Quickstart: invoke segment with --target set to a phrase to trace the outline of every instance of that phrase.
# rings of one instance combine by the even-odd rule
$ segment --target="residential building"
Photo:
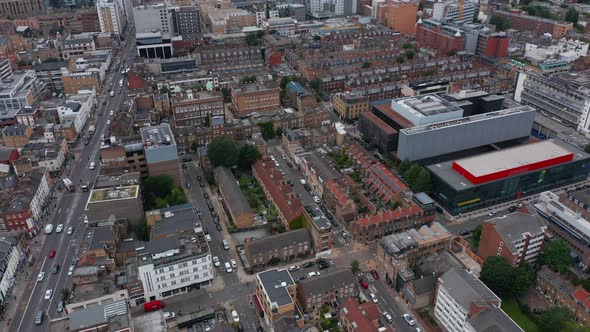
[[[162,299],[174,295],[209,285],[213,278],[213,265],[211,261],[211,254],[202,228],[194,225],[199,223],[194,211],[190,219],[193,225],[192,233],[179,235],[175,234],[145,242],[144,246],[137,249],[137,258],[139,266],[139,278],[142,282],[144,289],[144,297],[146,302]],[[175,223],[168,223],[167,227],[175,227]]]
[[[265,237],[260,239],[252,239],[244,243],[245,254],[251,268],[250,272],[264,269],[276,261],[284,263],[309,256],[313,253],[311,238],[305,229],[298,229],[283,233]]]
[[[113,216],[119,219],[126,219],[129,224],[136,225],[140,223],[143,216],[143,210],[139,185],[129,185],[127,186],[119,186],[92,190],[87,202],[85,210],[89,221],[102,221],[110,219]]]
[[[2,80],[1,83],[3,87],[0,91],[0,110],[7,111],[11,109],[17,109],[23,107],[32,107],[35,102],[39,101],[46,92],[47,84],[38,79],[34,70],[17,71],[8,79]]]
[[[393,233],[418,226],[428,222],[433,216],[425,217],[423,211],[419,206],[414,203],[410,203],[406,206],[391,210],[379,211],[374,215],[360,218],[353,221],[348,225],[349,231],[356,240],[362,243],[368,243]]]
[[[545,239],[545,233],[548,227],[535,215],[531,215],[519,212],[516,212],[492,219],[484,222],[478,249],[478,256],[485,260],[488,256],[503,256],[512,266],[518,266],[522,263],[526,263],[531,264],[535,262],[541,251],[541,247]]]
[[[11,19],[25,18],[33,16],[38,15],[44,14],[46,9],[45,2],[40,0],[27,0],[23,2],[14,0],[2,0],[0,3],[0,16]]]
[[[25,258],[28,256],[24,242],[24,235],[17,233],[5,233],[0,238],[0,262],[2,262],[0,281],[0,303],[3,308],[1,311],[4,313],[4,308],[15,298],[12,294],[12,288],[14,285],[19,272],[24,265]]]
[[[137,6],[133,8],[133,15],[136,33],[159,31],[168,34],[173,34],[173,22],[171,9],[164,3],[158,3],[156,4],[149,4]]]
[[[540,36],[546,33],[550,34],[554,38],[561,38],[566,36],[573,28],[574,24],[569,22],[557,21],[550,19],[527,15],[521,10],[512,10],[508,11],[500,10],[495,10],[493,15],[497,15],[507,20],[511,28],[520,31],[530,31],[539,36]]]
[[[460,28],[435,21],[426,19],[424,20],[420,19],[416,27],[416,40],[419,46],[434,49],[445,55],[455,53],[463,50],[465,41],[463,32]]]
[[[531,73],[519,73],[517,77],[514,96],[514,100],[523,104],[532,106],[540,112],[546,115],[557,119],[566,126],[574,128],[581,132],[586,133],[590,132],[590,75],[586,72],[579,72],[577,73],[564,73],[552,75],[548,75]]]
[[[8,197],[2,197],[1,207],[1,214],[7,230],[14,230],[32,232],[37,230],[47,204],[47,200],[49,195],[50,181],[48,171],[43,168],[38,168],[30,172],[26,177],[19,179],[18,185],[15,191]]]
[[[280,109],[280,88],[274,82],[266,81],[268,82],[261,83],[243,84],[234,82],[230,84],[231,90],[232,104],[234,108],[234,112],[241,117],[245,117],[254,113],[261,114]]]
[[[16,125],[9,126],[2,129],[2,136],[5,147],[10,147],[19,149],[28,144],[31,137],[33,133],[33,127],[22,124],[14,124]]]
[[[174,127],[201,127],[211,123],[211,117],[224,117],[224,108],[223,97],[220,95],[215,95],[208,92],[187,90],[183,93],[177,93],[172,95],[172,112],[174,119]]]
[[[182,6],[180,7],[173,8],[172,16],[174,31],[175,35],[188,36],[198,36],[201,32],[201,27],[200,12],[197,6]]]
[[[341,178],[341,174],[334,167],[330,162],[328,157],[325,152],[323,153],[317,150],[314,150],[298,154],[296,158],[294,158],[297,165],[307,180],[308,184],[318,197],[322,197],[325,189],[325,183],[332,180]]]
[[[570,312],[575,317],[575,321],[581,325],[586,327],[590,326],[590,304],[588,300],[590,300],[590,293],[580,286],[574,286],[570,281],[565,279],[558,273],[551,270],[548,266],[544,265],[537,273],[535,287],[545,298],[550,305],[564,308]]]
[[[576,254],[576,262],[583,271],[590,267],[590,221],[582,217],[580,213],[577,213],[564,204],[559,200],[559,196],[550,191],[541,192],[537,203],[533,205],[535,209],[547,222],[548,227],[547,232],[553,237],[565,240]]]
[[[100,25],[101,32],[106,33],[117,35],[122,34],[125,28],[126,22],[124,14],[123,15],[124,10],[121,6],[121,2],[114,0],[97,0],[96,4]]]
[[[82,90],[94,90],[99,91],[101,86],[99,75],[96,74],[96,73],[84,71],[82,72],[62,72],[63,93],[67,95],[74,95],[78,94]]]
[[[338,113],[341,119],[346,120],[356,120],[360,114],[369,110],[369,104],[367,98],[363,96],[352,93],[338,93],[332,96],[332,101],[333,109]]]
[[[523,331],[511,318],[500,309],[501,303],[501,299],[473,274],[463,269],[452,269],[438,279],[435,300],[435,307],[434,311],[435,317],[445,330],[452,331],[482,331],[486,329],[494,329],[504,331]]]
[[[256,14],[252,12],[243,9],[233,8],[229,1],[221,1],[216,3],[212,2],[205,2],[200,4],[201,16],[212,34],[226,34],[238,31],[245,27],[252,27],[256,26]]]
[[[45,83],[51,91],[63,91],[63,85],[62,78],[63,72],[67,70],[67,63],[62,61],[57,62],[51,62],[35,63],[33,67],[39,80]]]
[[[180,171],[180,166],[176,144],[173,134],[168,124],[161,124],[157,126],[139,128],[141,135],[143,144],[147,169],[149,175],[160,175],[164,174],[172,177],[176,186],[182,186]]]
[[[285,86],[286,93],[290,100],[292,105],[298,110],[303,110],[308,107],[312,107],[313,108],[317,107],[317,97],[313,94],[308,91],[299,83],[295,81],[291,81]]]
[[[334,218],[341,223],[346,223],[354,220],[357,216],[358,208],[351,196],[350,189],[342,181],[336,180],[331,180],[326,183],[323,197],[324,203],[329,210],[334,211]]]
[[[129,332],[134,331],[134,327],[130,309],[126,300],[118,301],[106,304],[101,304],[82,310],[76,311],[69,313],[69,331],[79,331],[81,332],[91,330],[115,330],[119,332]]]
[[[231,220],[237,228],[246,228],[251,227],[254,223],[254,212],[250,206],[244,194],[241,190],[236,179],[229,168],[220,166],[214,169],[214,176],[226,209],[231,217]]]
[[[42,167],[47,169],[52,174],[59,173],[68,155],[69,151],[67,143],[65,139],[59,140],[47,143],[31,143],[27,144],[21,149],[19,159],[14,162],[15,172],[19,177],[29,172],[30,169],[37,167]]]
[[[0,147],[0,164],[8,165],[11,167],[13,166],[13,162],[19,158],[19,153],[17,149],[13,148]]]
[[[524,195],[530,195],[541,192],[553,187],[565,185],[582,181],[586,179],[589,170],[579,166],[586,163],[590,155],[568,143],[555,139],[529,143],[464,158],[431,164],[425,167],[431,174],[433,186],[432,193],[437,202],[453,215],[498,204],[520,198]],[[505,187],[509,183],[519,183],[508,191]]]
[[[376,6],[377,18],[381,23],[394,31],[406,35],[411,35],[415,34],[416,26],[416,19],[419,7],[417,2],[407,2],[394,0],[396,1],[375,2]]]
[[[353,298],[350,298],[341,304],[339,315],[340,326],[344,332],[366,331],[369,332],[392,332],[393,330],[388,327],[381,328],[380,325],[381,313],[377,304],[370,302],[366,302],[362,304],[358,303],[357,299]]]
[[[315,277],[302,280],[297,283],[297,298],[301,308],[306,316],[308,322],[318,323],[322,318],[321,311],[324,306],[337,305],[345,301],[349,298],[355,298],[359,295],[359,290],[357,286],[357,281],[355,277],[349,269],[338,269],[320,275]]]
[[[167,59],[172,58],[174,51],[171,36],[160,31],[154,31],[152,32],[140,32],[136,33],[136,40],[137,56],[149,59]]]
[[[287,270],[281,270],[274,268],[257,274],[256,279],[256,287],[255,300],[260,306],[265,321],[268,326],[272,326],[282,319],[294,319],[299,327],[303,328],[304,323],[302,314],[295,302],[296,296],[296,285],[290,274]]]
[[[70,36],[62,41],[57,45],[59,53],[60,59],[66,61],[70,58],[83,55],[86,52],[95,51],[96,47],[93,36],[74,37]]]
[[[460,25],[464,23],[473,23],[475,15],[479,15],[479,7],[474,3],[470,1],[464,1],[460,2],[451,0],[451,1],[440,2],[434,3],[432,16],[434,20],[444,23],[455,23]]]
[[[568,192],[566,197],[560,197],[560,202],[562,203],[577,213],[580,213],[584,219],[589,220],[590,218],[590,189],[581,189],[577,190]]]
[[[75,127],[77,133],[82,133],[83,129],[86,124],[87,120],[91,115],[92,105],[93,107],[92,97],[89,97],[86,102],[82,103],[75,101],[71,100],[67,100],[57,107],[57,110],[60,121],[62,123],[67,119],[74,119],[74,123]]]
[[[99,18],[97,8],[93,8],[89,9],[82,9],[75,12],[73,16],[67,17],[65,22],[66,30],[72,33],[77,34],[88,32],[97,32],[101,31]]]
[[[304,215],[306,220],[305,225],[308,232],[311,236],[315,252],[330,251],[333,247],[332,229],[331,224],[317,205],[306,205],[304,209]]]
[[[16,122],[22,124],[30,126],[35,127],[39,126],[44,119],[41,118],[44,112],[44,107],[26,107],[18,110],[19,111],[15,114]]]
[[[296,219],[302,215],[303,211],[303,206],[300,200],[290,186],[286,182],[282,174],[278,171],[273,162],[266,160],[258,160],[252,167],[252,171],[254,176],[262,188],[268,200],[272,202],[277,209],[281,222],[287,227]]]

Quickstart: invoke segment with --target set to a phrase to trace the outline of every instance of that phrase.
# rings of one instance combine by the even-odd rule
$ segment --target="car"
[[[373,303],[378,303],[378,299],[376,295],[373,293],[371,293],[369,294],[371,299]]]
[[[213,256],[212,261],[213,259],[213,263],[215,267],[219,267],[220,266],[220,262],[218,257],[217,256]]]
[[[491,211],[493,212],[489,212],[488,215],[488,216],[493,217],[495,214],[495,212]]]
[[[164,312],[163,315],[165,320],[167,320],[175,318],[175,313],[173,312]]]
[[[63,312],[64,308],[63,300],[62,302],[61,300],[58,302],[57,311],[59,313]]]
[[[73,226],[69,226],[67,230],[67,234],[69,235],[73,234],[74,228]]]
[[[319,197],[317,196],[313,196],[313,198],[314,202],[319,204],[321,201]]]
[[[37,276],[37,282],[41,282],[43,281],[45,276],[45,272],[40,272]]]
[[[296,281],[301,281],[306,279],[306,276],[305,275],[301,275]]]
[[[206,198],[209,198],[208,192],[207,194],[206,192],[202,195]]]
[[[205,187],[205,186],[204,182],[200,182],[199,185],[201,188]]]
[[[524,203],[520,202],[517,204],[517,208],[522,208],[523,204]]]
[[[62,224],[58,224],[56,228],[56,233],[61,233],[63,231],[64,225]]]
[[[54,264],[52,268],[52,274],[57,274],[59,272],[60,266],[59,264]]]
[[[207,242],[211,242],[212,240],[211,236],[209,235],[211,234],[207,234],[205,235]]]
[[[216,223],[216,230],[221,231],[222,231],[222,226],[218,223]]]
[[[325,215],[328,219],[332,220],[334,219],[332,214],[330,212],[326,212]]]
[[[40,326],[38,325],[42,325],[44,316],[44,312],[43,311],[39,311],[36,313],[35,320],[35,325]]]
[[[184,163],[183,162],[182,167],[183,169],[187,169],[187,165]]]
[[[89,139],[86,139],[84,143],[84,145],[87,145],[85,146],[89,145],[90,141]]]
[[[299,181],[302,185],[306,185],[306,181],[304,179],[300,179]]]
[[[239,322],[239,316],[236,310],[232,310],[231,312],[232,318],[234,322]]]
[[[375,270],[371,270],[370,272],[372,276],[375,280],[379,280],[379,276],[377,271]]]
[[[319,272],[313,271],[311,273],[310,271],[307,275],[308,279],[309,278],[316,276],[319,276],[320,274]]]
[[[386,320],[387,322],[391,323],[393,320],[392,316],[387,312],[385,310],[382,314]]]
[[[54,249],[52,249],[49,253],[48,257],[50,258],[54,258],[56,255],[56,250]]]
[[[87,215],[84,215],[84,223],[87,224],[88,224],[88,219]]]
[[[287,158],[287,157],[284,153],[282,156],[283,161],[284,160],[288,159]]]
[[[225,262],[224,264],[225,268],[225,271],[229,273],[232,273],[233,271],[233,270],[230,263],[229,262]]]
[[[202,181],[202,177],[201,176],[197,176],[197,181]]]
[[[516,207],[518,206],[512,206],[508,208],[508,212],[511,213],[516,212],[518,208]]]
[[[276,157],[275,159],[274,155],[270,155],[270,159],[273,161],[276,161]]]
[[[70,266],[68,270],[68,276],[71,276],[72,275],[75,268],[75,264],[74,264],[70,265]]]
[[[311,191],[311,187],[309,185],[305,184],[303,185],[305,190],[309,192]]]
[[[237,261],[236,263],[235,259],[230,259],[230,262],[233,269],[237,269],[238,268]]]
[[[302,267],[304,268],[308,268],[314,266],[315,263],[313,262],[307,262],[303,264]]]
[[[111,121],[109,120],[107,120],[106,124],[109,125],[111,124]]]
[[[202,326],[199,324],[196,325],[197,332],[204,332]]]
[[[45,293],[44,298],[46,300],[50,300],[52,296],[53,292],[53,290],[52,289],[48,289]]]
[[[205,322],[203,323],[205,331],[206,332],[210,331],[211,329],[211,322],[210,324],[209,320],[205,320]]]
[[[292,187],[293,185],[294,187],[294,183],[290,180],[288,180],[287,183],[288,184]]]
[[[191,189],[192,186],[191,185],[189,182],[186,182],[186,187],[187,189]]]
[[[413,326],[416,324],[414,319],[408,314],[403,314],[402,318],[406,321],[408,325]]]
[[[318,268],[319,270],[326,269],[330,267],[330,264],[328,263],[320,263],[318,266]]]
[[[415,331],[418,332],[422,332],[421,328],[418,327],[418,329],[417,327]]]
[[[286,172],[285,171],[281,169],[280,172],[284,177],[286,174]]]
[[[338,225],[338,224],[333,218],[329,218],[329,220],[332,225],[332,226],[337,227]]]
[[[360,285],[361,285],[363,289],[368,289],[369,286],[367,282],[362,280],[360,281]]]
[[[110,116],[113,116],[114,115],[114,111],[112,110],[110,110],[109,113]]]
[[[299,266],[295,265],[291,266],[288,269],[288,271],[292,272],[295,271],[299,270],[300,268]]]
[[[346,231],[342,230],[344,231],[341,231],[341,235],[343,238],[347,238],[348,235]]]
[[[276,160],[275,163],[275,167],[279,167],[280,165]]]
[[[293,167],[292,163],[288,162],[286,163],[289,168],[292,168]]]

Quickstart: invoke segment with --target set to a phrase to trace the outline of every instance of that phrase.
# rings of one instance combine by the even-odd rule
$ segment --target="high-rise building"
[[[470,1],[462,1],[462,3],[455,1],[448,1],[446,2],[438,2],[434,4],[433,9],[433,19],[443,23],[456,23],[460,24],[473,22],[475,16],[478,12],[478,9],[475,4]]]
[[[23,18],[41,14],[45,12],[45,2],[42,0],[0,0],[0,16],[4,18],[12,19]]]
[[[417,2],[396,1],[390,1],[386,2],[377,2],[377,19],[386,26],[397,32],[408,35],[412,35],[415,33],[417,12],[419,7]]]
[[[160,31],[161,33],[171,34],[173,30],[173,23],[171,10],[167,6],[166,4],[160,3],[159,4],[138,6],[133,8],[133,15],[136,33]]]
[[[173,21],[174,33],[178,35],[188,35],[188,36],[200,34],[201,33],[200,16],[200,12],[197,6],[184,6],[182,7],[177,7],[173,8],[172,17]]]
[[[117,35],[121,35],[126,25],[126,21],[120,4],[117,0],[97,0],[96,5],[98,13],[101,31],[101,32],[105,33],[109,33]]]

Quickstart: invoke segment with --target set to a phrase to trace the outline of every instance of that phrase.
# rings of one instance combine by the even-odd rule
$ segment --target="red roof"
[[[326,183],[327,190],[331,192],[333,196],[337,199],[340,206],[344,206],[345,205],[351,201],[351,199],[348,194],[343,189],[338,182],[334,180],[331,180]]]
[[[290,222],[297,217],[302,214],[303,206],[301,202],[292,191],[291,187],[283,182],[283,177],[281,173],[277,171],[275,165],[271,162],[266,162],[259,159],[252,167],[253,171],[260,181],[260,185],[266,188],[275,204],[285,218],[285,222]]]
[[[374,331],[378,331],[377,327],[373,323],[373,321],[379,319],[380,314],[379,309],[376,304],[369,302],[359,305],[355,298],[350,298],[344,302],[341,308],[341,315],[343,315],[350,324],[355,323],[356,325],[356,331],[365,331],[369,332]]]
[[[145,83],[142,77],[141,77],[137,75],[133,72],[129,72],[128,75],[128,89],[131,90],[141,90],[145,88]]]
[[[367,120],[373,123],[380,128],[387,134],[392,135],[398,132],[397,131],[397,130],[390,126],[374,114],[370,112],[364,112],[360,114],[362,115],[361,116],[365,117]]]
[[[386,116],[398,124],[403,128],[407,128],[414,127],[414,124],[401,115],[394,111],[391,107],[391,103],[383,103],[385,104],[374,105],[373,107],[377,108],[380,111]]]
[[[402,192],[409,190],[409,188],[384,165],[380,163],[374,163],[369,169],[370,178],[374,181],[379,182],[380,185],[378,187],[382,190],[388,192],[388,196],[392,197],[396,195],[397,193]]]
[[[376,162],[376,160],[365,151],[361,146],[356,143],[354,143],[349,146],[347,152],[361,167],[362,168],[368,168],[369,165]]]
[[[358,219],[352,222],[359,224],[364,227],[366,227],[372,224],[378,224],[394,222],[398,221],[409,216],[422,214],[422,210],[419,206],[412,202],[407,205],[407,206],[398,208],[394,210],[389,210],[382,212],[380,212],[374,215]]]
[[[572,296],[581,304],[587,309],[590,309],[590,292],[586,291],[583,287],[579,287],[573,292]]]

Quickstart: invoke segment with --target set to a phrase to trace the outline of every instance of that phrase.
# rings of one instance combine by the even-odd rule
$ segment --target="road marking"
[[[36,288],[38,283],[36,281],[34,286],[26,305],[25,310],[23,313],[23,315],[19,324],[17,331],[20,331],[21,326],[23,322],[27,312],[28,311],[31,300]],[[41,267],[40,271],[43,271],[47,258],[48,257],[45,257]]]

